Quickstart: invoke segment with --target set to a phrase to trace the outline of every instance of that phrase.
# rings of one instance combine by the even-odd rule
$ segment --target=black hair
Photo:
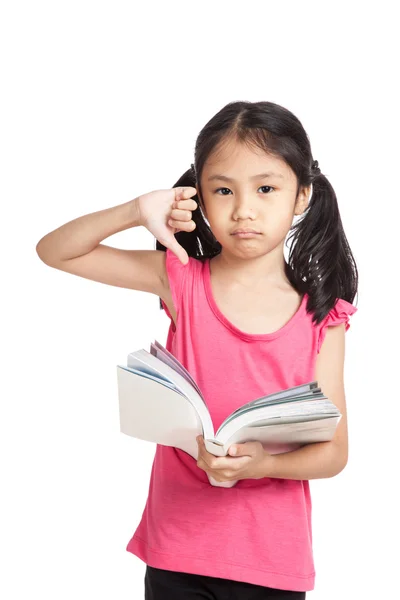
[[[173,187],[197,185],[200,193],[191,197],[199,204],[191,214],[197,228],[190,232],[180,231],[175,234],[177,241],[186,251],[189,256],[202,261],[220,254],[222,247],[213,234],[200,209],[203,205],[200,178],[206,159],[225,141],[233,138],[241,142],[260,149],[285,161],[297,177],[297,196],[302,186],[306,187],[313,186],[312,196],[308,207],[292,227],[287,242],[294,238],[285,267],[285,273],[292,286],[301,294],[308,293],[307,312],[313,313],[313,322],[319,324],[334,306],[338,297],[352,303],[358,288],[358,273],[356,264],[343,229],[335,191],[325,175],[320,172],[317,161],[313,160],[308,136],[298,118],[287,109],[275,103],[264,101],[257,102],[235,101],[227,104],[209,120],[197,137],[193,165],[178,180]],[[156,240],[156,249],[166,251],[166,247]]]

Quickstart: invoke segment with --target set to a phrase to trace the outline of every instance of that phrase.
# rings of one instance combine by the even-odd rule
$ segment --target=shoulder
[[[338,298],[334,306],[320,324],[316,326],[318,331],[317,358],[316,369],[318,375],[326,380],[328,377],[334,381],[342,379],[343,375],[345,344],[345,332],[350,328],[350,318],[358,309],[352,304],[343,299]]]
[[[327,316],[328,323],[336,324],[341,323],[345,323],[346,327],[344,328],[347,330],[349,326],[349,317],[357,312],[358,308],[349,302],[342,298],[338,298],[334,306],[330,311]]]
[[[328,331],[332,328],[336,328],[335,326],[343,324],[345,326],[341,328],[344,332],[348,330],[350,326],[350,317],[358,311],[357,307],[342,298],[338,298],[334,306],[323,320],[317,327],[318,335],[317,352],[319,353]],[[335,335],[338,337],[339,333]]]
[[[163,307],[167,309],[167,313],[172,319],[176,325],[176,323],[182,299],[184,286],[193,272],[200,268],[202,262],[190,256],[189,261],[185,266],[180,260],[168,247],[165,252],[164,263],[165,266],[162,279],[162,291],[161,298],[163,302]]]

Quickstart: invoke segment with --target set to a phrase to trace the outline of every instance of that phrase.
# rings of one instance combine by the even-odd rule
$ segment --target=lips
[[[239,230],[234,230],[236,231],[232,232],[232,235],[235,235],[241,233],[248,233],[259,234],[261,233],[253,229],[241,229]]]

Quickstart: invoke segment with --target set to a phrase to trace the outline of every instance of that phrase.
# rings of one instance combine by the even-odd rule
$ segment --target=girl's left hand
[[[269,455],[264,449],[261,443],[257,441],[248,442],[240,444],[233,444],[229,449],[228,455],[223,457],[219,457],[207,452],[202,435],[196,438],[198,443],[199,451],[197,465],[218,482],[231,481],[245,479],[258,479],[268,477],[267,470],[267,463]],[[233,454],[233,448],[236,448],[236,454]]]

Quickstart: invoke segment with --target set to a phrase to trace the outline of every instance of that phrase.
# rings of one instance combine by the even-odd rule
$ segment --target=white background
[[[43,235],[75,217],[122,203],[150,190],[171,187],[193,160],[195,139],[203,125],[231,100],[268,100],[282,104],[298,116],[310,137],[313,155],[336,191],[345,232],[358,265],[360,278],[358,308],[346,337],[345,371],[351,455],[346,469],[336,478],[312,481],[316,588],[306,596],[312,600],[398,598],[398,496],[399,453],[396,441],[399,391],[386,392],[398,374],[399,336],[396,228],[399,216],[399,96],[396,92],[399,45],[394,3],[249,2],[147,2],[11,2],[1,9],[1,302],[1,471],[0,596],[6,600],[31,598],[52,599],[143,599],[144,563],[125,550],[144,509],[155,446],[120,434],[115,365],[124,362],[129,351],[148,347],[155,338],[165,344],[169,321],[156,296],[93,282],[47,267],[38,257],[34,248]],[[123,248],[154,249],[154,237],[141,226],[109,237],[106,243]]]

